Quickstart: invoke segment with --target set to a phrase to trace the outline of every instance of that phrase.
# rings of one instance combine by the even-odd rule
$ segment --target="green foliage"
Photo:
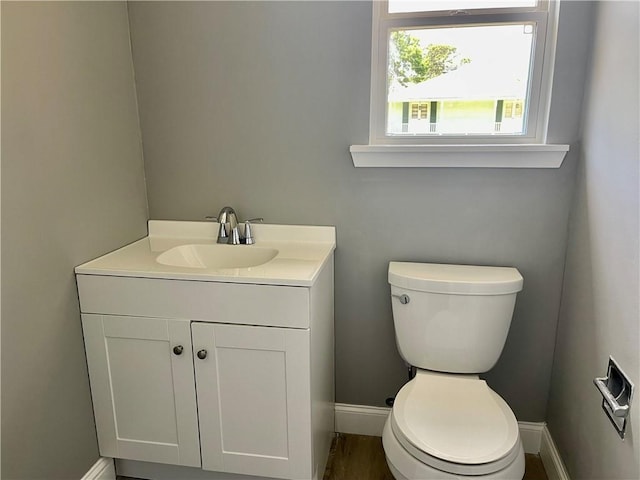
[[[391,34],[391,38],[388,79],[390,83],[396,81],[405,87],[410,83],[419,83],[457,69],[461,65],[472,62],[469,58],[458,59],[457,48],[453,46],[440,44],[430,44],[424,49],[420,44],[420,40],[404,31],[396,31]]]

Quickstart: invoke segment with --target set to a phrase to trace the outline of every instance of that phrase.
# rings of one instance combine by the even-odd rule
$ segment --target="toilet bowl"
[[[505,401],[476,376],[464,375],[448,375],[418,370],[415,378],[405,385],[398,394],[384,428],[383,443],[389,466],[396,479],[458,479],[470,476],[483,479],[521,479],[524,474],[524,454],[515,417]]]
[[[410,455],[402,446],[391,431],[388,418],[383,429],[382,441],[388,467],[396,480],[460,480],[472,478],[479,480],[519,480],[523,478],[525,470],[525,463],[523,447],[519,444],[517,455],[513,462],[504,468],[489,474],[471,476],[456,474],[434,468]]]
[[[408,364],[416,367],[416,375],[398,392],[383,431],[383,445],[390,470],[397,480],[428,480],[473,478],[484,479],[521,480],[524,475],[524,454],[516,418],[506,402],[477,375],[493,367],[501,354],[508,332],[517,292],[522,289],[522,277],[516,269],[508,267],[489,267],[391,262],[389,268],[396,342],[401,355]]]

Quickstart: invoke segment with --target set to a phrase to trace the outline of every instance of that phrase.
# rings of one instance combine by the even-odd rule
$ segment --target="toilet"
[[[508,404],[477,375],[492,369],[500,356],[509,330],[517,293],[522,289],[523,279],[516,268],[398,262],[390,262],[388,271],[397,347],[402,358],[416,369],[416,375],[399,390],[384,427],[382,439],[388,465],[396,480],[492,479],[520,480],[524,477],[525,461],[517,421]]]

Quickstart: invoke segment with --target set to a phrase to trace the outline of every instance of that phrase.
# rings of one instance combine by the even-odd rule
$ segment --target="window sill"
[[[351,145],[350,150],[353,162],[355,167],[426,167],[449,168],[559,168],[570,146],[568,145],[530,144],[477,144],[475,145]]]

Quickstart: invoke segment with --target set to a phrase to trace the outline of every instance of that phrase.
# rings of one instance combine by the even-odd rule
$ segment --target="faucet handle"
[[[252,234],[251,222],[262,222],[265,220],[260,217],[251,219],[245,220],[244,225],[244,244],[251,245],[255,244],[255,240]]]
[[[209,221],[218,222],[218,217],[216,216],[205,216],[204,218]]]

